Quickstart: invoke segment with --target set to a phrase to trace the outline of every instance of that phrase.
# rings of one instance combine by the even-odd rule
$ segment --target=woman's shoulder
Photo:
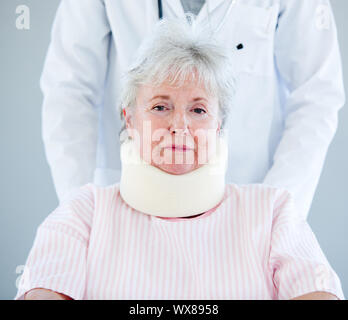
[[[92,203],[94,213],[99,212],[100,210],[104,211],[103,209],[111,206],[120,201],[122,202],[122,199],[120,195],[120,182],[115,183],[107,186],[101,186],[94,183],[89,183],[79,188],[73,197],[73,198],[78,199],[76,198],[85,199],[84,201]]]
[[[231,202],[237,202],[239,210],[243,212],[243,216],[246,220],[251,219],[257,215],[259,220],[266,224],[271,225],[276,217],[282,212],[289,211],[291,216],[293,211],[292,204],[292,197],[289,191],[285,189],[261,183],[243,184],[228,183],[228,194]]]
[[[274,186],[262,183],[239,184],[233,183],[227,183],[228,191],[228,196],[235,196],[243,202],[249,202],[252,200],[257,200],[261,201],[266,202],[274,209],[287,199],[292,198],[291,193],[287,189]]]
[[[119,191],[119,182],[116,183],[111,185],[105,186],[101,186],[96,184],[92,182],[91,182],[76,188],[76,189],[73,190],[65,197],[63,201],[64,203],[68,202],[72,202],[84,199],[84,200],[88,201],[92,201],[95,202],[95,200],[108,194],[112,194],[113,193],[117,194]]]
[[[105,187],[99,186],[93,183],[88,183],[70,191],[60,203],[57,208],[48,215],[42,224],[46,226],[59,223],[62,223],[66,225],[75,225],[80,223],[80,222],[89,227],[92,225],[93,218],[98,210],[102,207],[108,207],[108,202],[117,200],[119,193],[119,184],[110,185]]]
[[[120,182],[116,182],[116,183],[106,186],[100,186],[93,183],[89,183],[89,184],[85,186],[88,187],[92,190],[93,194],[94,202],[97,203],[101,201],[104,203],[108,201],[118,201],[116,200],[120,198],[120,191],[119,193],[120,187]]]
[[[76,188],[70,191],[59,204],[58,208],[55,210],[62,211],[66,211],[67,209],[79,212],[79,211],[83,211],[85,215],[86,213],[93,214],[93,213],[101,202],[105,204],[108,201],[113,201],[117,199],[119,194],[119,183],[107,186],[100,186],[95,184],[91,182]]]

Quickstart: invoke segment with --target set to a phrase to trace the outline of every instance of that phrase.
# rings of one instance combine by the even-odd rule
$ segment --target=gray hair
[[[233,74],[233,67],[228,49],[219,44],[214,36],[204,25],[189,24],[181,18],[165,19],[159,21],[150,36],[146,38],[138,50],[133,63],[125,74],[120,98],[119,111],[122,123],[122,127],[119,133],[121,139],[122,132],[126,132],[126,127],[122,109],[135,106],[138,87],[142,85],[161,86],[165,81],[172,85],[182,86],[185,81],[190,78],[203,85],[208,94],[215,94],[219,102],[219,116],[221,120],[221,129],[223,129],[231,107],[235,89],[235,84]]]

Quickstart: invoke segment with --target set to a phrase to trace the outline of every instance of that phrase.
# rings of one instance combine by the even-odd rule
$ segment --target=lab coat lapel
[[[206,1],[199,13],[197,17],[197,22],[202,20],[206,18],[207,16],[207,1],[209,1],[209,8],[210,12],[211,12],[223,2],[226,1],[232,1],[230,0],[206,0]],[[167,2],[173,11],[174,14],[178,17],[184,17],[185,13],[180,0],[162,0]]]
[[[197,24],[198,23],[208,18],[208,14],[210,15],[214,10],[222,4],[222,3],[227,1],[228,2],[232,0],[206,0],[198,15],[196,19]],[[208,11],[209,8],[209,13]],[[180,3],[180,0],[179,1]],[[207,3],[208,2],[210,3]]]
[[[169,9],[170,9],[170,12],[166,12],[165,15],[172,16],[180,17],[184,17],[185,15],[184,10],[181,4],[181,1],[179,0],[162,0],[163,2],[166,1],[167,4]]]

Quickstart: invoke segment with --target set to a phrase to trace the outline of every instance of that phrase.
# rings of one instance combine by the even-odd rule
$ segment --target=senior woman
[[[126,75],[121,104],[121,116],[124,121],[121,150],[122,174],[120,183],[105,187],[99,187],[91,183],[82,187],[62,203],[40,225],[23,273],[16,298],[35,299],[344,299],[339,279],[328,263],[307,222],[298,219],[293,209],[291,197],[287,191],[260,184],[246,185],[224,184],[227,159],[227,143],[223,131],[233,97],[232,65],[227,52],[210,37],[205,30],[192,27],[179,20],[163,20],[139,49],[136,60]]]

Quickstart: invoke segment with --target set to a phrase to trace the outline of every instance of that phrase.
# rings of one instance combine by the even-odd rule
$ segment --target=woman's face
[[[209,96],[204,88],[187,80],[183,87],[175,87],[165,83],[158,87],[144,85],[139,88],[137,94],[136,107],[126,110],[126,122],[128,133],[137,143],[143,160],[164,171],[171,174],[184,174],[196,169],[207,163],[215,151],[215,145],[217,136],[221,123],[218,110],[218,100],[216,96]]]

